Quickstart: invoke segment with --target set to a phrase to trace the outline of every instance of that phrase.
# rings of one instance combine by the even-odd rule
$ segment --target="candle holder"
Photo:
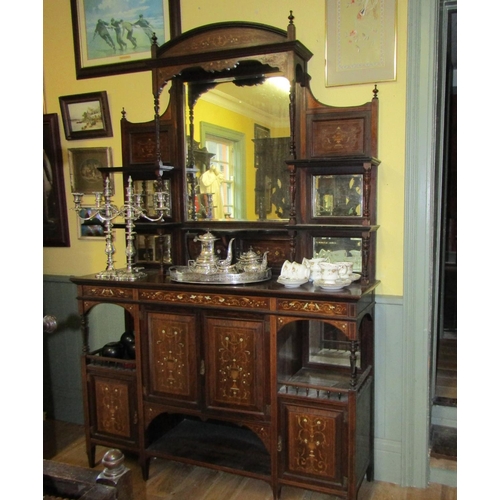
[[[126,249],[125,251],[127,263],[126,268],[118,271],[115,279],[123,281],[134,281],[141,277],[145,277],[146,273],[142,272],[139,268],[133,268],[133,258],[136,252],[134,242],[136,232],[134,230],[135,226],[134,221],[140,218],[144,218],[151,222],[158,222],[170,211],[169,202],[169,193],[161,190],[155,192],[153,196],[153,202],[156,213],[156,217],[152,217],[147,214],[147,209],[144,205],[144,194],[140,193],[134,193],[133,188],[133,182],[130,176],[126,190],[125,203],[122,210],[125,221],[126,239]]]
[[[96,274],[96,278],[107,279],[115,279],[117,271],[114,266],[113,254],[115,253],[112,230],[113,224],[113,220],[121,214],[116,206],[112,204],[112,193],[110,183],[110,179],[106,177],[103,192],[95,192],[95,205],[92,207],[88,216],[84,217],[80,215],[82,199],[84,195],[83,193],[73,193],[74,203],[74,209],[78,214],[79,218],[83,221],[87,221],[96,218],[104,223],[105,245],[105,251],[107,258],[107,262],[106,269]]]
[[[163,219],[163,216],[170,212],[170,197],[168,192],[163,190],[163,183],[158,182],[158,190],[154,194],[153,202],[156,216],[152,217],[147,214],[147,209],[144,205],[144,194],[133,192],[133,180],[129,177],[125,195],[125,205],[119,209],[112,202],[112,195],[109,176],[105,179],[103,192],[95,192],[95,203],[86,217],[80,215],[83,193],[73,193],[74,201],[74,209],[78,214],[81,220],[86,221],[97,218],[104,224],[106,263],[106,269],[96,274],[95,278],[128,281],[134,281],[147,275],[138,268],[133,268],[133,258],[135,254],[134,238],[136,234],[134,230],[135,226],[134,221],[142,217],[151,222],[157,222]],[[118,217],[123,217],[125,221],[126,241],[126,268],[117,270],[114,266],[113,256],[115,252],[113,231],[113,221]]]

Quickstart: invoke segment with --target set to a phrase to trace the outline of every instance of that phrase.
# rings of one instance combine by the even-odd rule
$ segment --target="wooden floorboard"
[[[141,472],[137,459],[134,455],[126,455],[125,464],[132,472],[133,500],[272,500],[272,492],[270,486],[262,481],[186,464],[160,459],[151,459],[149,481],[143,481]],[[44,421],[44,458],[64,463],[88,467],[83,426],[50,420]],[[376,481],[370,482],[364,481],[359,491],[358,500],[457,500],[457,488],[432,483],[425,489],[399,487],[393,484]],[[280,500],[334,500],[339,497],[292,487],[283,487]],[[102,470],[101,460],[107,448],[97,446],[95,470]]]
[[[431,456],[437,458],[445,458],[453,460],[457,460],[457,428],[433,425],[431,431]]]
[[[434,403],[446,406],[457,406],[457,339],[440,339],[439,344],[437,358],[436,387],[435,392]]]

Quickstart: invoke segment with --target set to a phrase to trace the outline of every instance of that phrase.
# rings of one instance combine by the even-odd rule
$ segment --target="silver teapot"
[[[193,241],[200,242],[202,246],[200,254],[195,261],[188,261],[188,266],[195,272],[206,274],[211,274],[217,272],[217,266],[219,259],[215,256],[214,242],[219,240],[209,232],[205,234],[194,238]]]
[[[238,259],[236,264],[236,268],[241,271],[249,273],[256,272],[261,272],[267,270],[267,255],[268,251],[265,252],[261,258],[250,246],[249,251],[242,253]]]

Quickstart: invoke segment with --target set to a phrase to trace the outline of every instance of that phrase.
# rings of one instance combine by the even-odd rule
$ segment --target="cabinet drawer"
[[[356,305],[342,302],[331,301],[306,300],[291,298],[293,299],[277,299],[277,311],[308,314],[309,316],[314,315],[323,315],[328,317],[337,318],[354,319],[356,316]]]

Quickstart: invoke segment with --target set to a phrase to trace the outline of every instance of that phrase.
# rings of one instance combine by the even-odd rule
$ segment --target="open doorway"
[[[434,291],[436,316],[434,324],[435,338],[434,347],[435,351],[432,423],[430,435],[431,467],[434,459],[456,462],[457,454],[457,433],[456,420],[457,398],[457,211],[457,19],[457,0],[440,0],[440,19],[438,100],[436,129],[438,142],[436,164],[436,238],[435,287]]]
[[[442,139],[439,151],[437,189],[439,212],[438,235],[437,242],[439,246],[437,269],[437,286],[436,293],[438,314],[436,328],[437,332],[434,404],[449,406],[457,406],[457,249],[457,81],[457,2],[443,0],[442,5],[441,38],[442,49],[441,78],[442,90],[440,112],[438,118]]]

